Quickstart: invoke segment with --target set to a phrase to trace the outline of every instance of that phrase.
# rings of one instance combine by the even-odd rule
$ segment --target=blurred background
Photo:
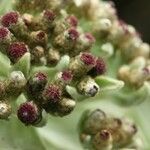
[[[118,14],[122,20],[123,20],[129,24],[130,24],[136,27],[137,31],[139,31],[139,32],[141,36],[144,41],[150,43],[150,0],[112,0],[114,1],[118,11]]]

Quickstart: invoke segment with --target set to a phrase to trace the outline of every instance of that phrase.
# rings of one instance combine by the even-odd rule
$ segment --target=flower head
[[[8,39],[9,38],[11,33],[10,32],[7,28],[3,27],[0,27],[0,43],[2,40],[2,42]]]
[[[46,100],[46,104],[48,102],[52,103],[56,103],[57,102],[61,99],[62,93],[62,92],[59,86],[58,85],[50,84],[48,85],[47,85],[43,92],[43,98]]]
[[[68,33],[67,32],[68,36],[67,34],[68,38],[69,39],[73,41],[76,41],[77,40],[79,36],[79,32],[74,28],[71,28],[67,31]]]
[[[22,42],[15,42],[11,44],[10,45],[7,51],[9,56],[13,61],[16,60],[17,60],[23,56],[28,50],[28,48],[26,44]]]
[[[54,12],[50,10],[45,10],[43,13],[43,15],[44,19],[45,19],[50,22],[54,21],[54,20],[56,16]]]
[[[4,27],[11,27],[9,26],[13,25],[17,24],[19,17],[19,16],[18,12],[10,12],[6,14],[2,17],[1,22]]]
[[[74,27],[77,27],[78,23],[78,19],[73,15],[69,16],[66,18],[66,19],[69,24]]]
[[[17,115],[20,121],[24,123],[26,125],[31,125],[35,124],[39,119],[40,121],[41,113],[38,107],[34,102],[30,101],[31,102],[26,102],[20,105],[19,109],[18,110]]]
[[[94,66],[95,64],[95,58],[92,54],[88,53],[84,52],[86,53],[81,53],[81,54],[80,58],[82,62],[86,65],[90,66]]]

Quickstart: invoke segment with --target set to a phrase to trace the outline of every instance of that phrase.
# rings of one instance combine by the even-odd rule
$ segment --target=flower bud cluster
[[[95,41],[95,39],[91,33],[84,33],[79,25],[78,20],[74,15],[68,15],[64,16],[53,10],[47,9],[40,13],[37,17],[27,13],[21,14],[16,11],[9,12],[3,15],[0,19],[0,44],[2,47],[2,53],[6,54],[9,58],[12,64],[15,65],[27,53],[31,53],[31,60],[30,62],[32,66],[56,66],[61,57],[66,54],[70,56],[70,60],[69,64],[67,68],[57,73],[51,81],[48,75],[41,71],[35,73],[25,77],[21,71],[15,71],[11,72],[9,79],[0,83],[0,95],[1,99],[10,99],[13,97],[17,97],[23,92],[26,96],[27,101],[19,106],[18,111],[18,119],[26,125],[35,125],[39,123],[42,119],[42,113],[45,109],[46,112],[56,116],[64,116],[69,114],[74,108],[76,104],[75,100],[69,94],[65,88],[69,85],[75,87],[80,94],[85,96],[92,97],[98,93],[100,89],[96,83],[94,79],[96,76],[104,74],[106,70],[106,65],[103,59],[99,57],[97,57],[90,53],[91,48]],[[42,1],[33,1],[31,8]],[[26,1],[22,7],[28,7],[28,3]],[[36,9],[41,9],[40,6]]]
[[[129,120],[124,118],[118,118],[111,116],[107,114],[101,110],[99,109],[97,109],[93,111],[86,111],[81,120],[79,128],[80,128],[80,139],[83,145],[86,146],[89,144],[95,150],[109,150],[123,148],[128,148],[132,143],[134,138],[137,131],[137,128],[133,122]]]
[[[150,66],[148,62],[149,61],[147,61],[142,57],[139,57],[135,58],[132,62],[131,61],[129,65],[125,65],[121,66],[118,72],[118,77],[122,80],[131,85],[135,87],[141,87],[144,83],[145,81],[149,81],[150,79]]]

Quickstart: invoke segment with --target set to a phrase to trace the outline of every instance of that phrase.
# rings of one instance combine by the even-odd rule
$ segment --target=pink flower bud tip
[[[66,70],[62,72],[62,74],[61,78],[65,81],[71,81],[73,77],[73,75],[71,71],[67,70]]]
[[[83,63],[87,65],[94,66],[96,62],[95,58],[92,54],[88,53],[81,53],[81,57],[80,58]]]
[[[28,48],[26,44],[22,42],[15,42],[11,44],[10,45],[8,49],[8,55],[14,60],[21,58],[28,50]]]
[[[31,125],[35,123],[39,120],[40,114],[39,110],[36,104],[34,104],[31,100],[30,102],[26,102],[20,105],[20,106],[18,110],[17,115],[20,121],[23,123],[27,125]]]
[[[45,10],[43,14],[43,15],[46,20],[51,22],[52,20],[53,22],[56,16],[54,12],[50,10]]]
[[[77,27],[78,24],[78,20],[75,16],[71,15],[72,16],[68,16],[66,20],[71,26],[76,27]]]
[[[11,27],[9,26],[14,25],[18,22],[19,14],[16,12],[8,12],[10,13],[6,13],[1,19],[1,22],[4,27]]]
[[[74,41],[76,41],[77,40],[79,36],[79,32],[74,28],[70,28],[68,31],[68,38]]]
[[[42,81],[47,80],[47,75],[41,72],[37,72],[39,73],[35,74],[35,77],[38,78],[39,81]]]
[[[45,99],[46,97],[46,101],[47,100],[50,102],[55,103],[59,101],[61,97],[62,93],[61,88],[60,90],[59,86],[51,84],[47,86],[44,91],[44,95],[43,95]]]
[[[85,35],[84,35],[87,40],[91,43],[94,43],[95,41],[95,40],[94,36],[90,33],[85,33]]]
[[[4,40],[5,39],[10,35],[10,31],[6,28],[4,27],[0,27],[0,41]]]

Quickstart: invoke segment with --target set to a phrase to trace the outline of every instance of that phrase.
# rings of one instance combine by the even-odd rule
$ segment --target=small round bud
[[[10,13],[6,13],[3,17],[2,15],[1,22],[1,24],[5,27],[11,27],[13,25],[17,24],[19,18],[19,14],[16,12],[8,12]]]
[[[57,76],[58,80],[62,81],[63,83],[67,83],[67,84],[71,82],[73,78],[73,75],[71,71],[69,70],[65,70],[59,73],[58,74]]]
[[[14,87],[19,87],[17,88],[24,87],[26,83],[26,80],[24,74],[20,71],[13,71],[10,75],[10,82],[13,83]]]
[[[59,102],[58,107],[59,116],[63,116],[67,115],[71,113],[75,107],[76,103],[74,100],[68,98],[64,98]]]
[[[79,36],[79,31],[78,33],[77,29],[73,28],[68,29],[65,33],[65,37],[66,35],[67,39],[74,41],[76,41],[77,40]]]
[[[81,53],[80,58],[81,61],[86,65],[90,66],[94,66],[95,64],[95,58],[92,54],[88,53]]]
[[[26,125],[33,125],[38,123],[39,121],[40,123],[41,117],[41,111],[36,104],[32,101],[28,102],[26,102],[20,105],[19,109],[18,110],[17,115],[19,120]]]
[[[7,95],[6,90],[6,85],[5,81],[0,81],[0,97],[1,99],[5,97]]]
[[[107,130],[101,130],[100,132],[95,135],[92,141],[93,145],[93,147],[97,150],[111,150],[113,146],[112,143],[112,138],[111,133]]]
[[[0,27],[0,43],[9,43],[11,40],[11,35],[10,31],[6,28],[4,27]]]
[[[66,18],[66,20],[72,27],[77,27],[78,23],[78,19],[73,15],[69,16]]]
[[[43,95],[44,103],[55,103],[59,101],[60,101],[62,94],[62,92],[59,86],[57,85],[52,84],[48,84],[45,88],[43,92]]]
[[[79,92],[80,93],[86,96],[94,97],[99,91],[100,90],[99,87],[93,79],[89,77],[87,77],[82,80],[81,81],[78,85],[77,87]]]
[[[8,119],[9,115],[10,117],[12,110],[11,112],[11,108],[10,104],[4,101],[0,101],[0,119]]]
[[[45,73],[39,72],[35,74],[29,79],[29,81],[27,83],[27,91],[30,96],[36,98],[40,95],[38,94],[42,94],[39,92],[42,92],[44,89],[47,82],[47,75]]]
[[[89,74],[95,77],[95,76],[104,74],[106,71],[106,65],[103,59],[102,58],[98,58],[96,61],[96,65],[89,71]]]
[[[40,45],[43,44],[44,47],[47,41],[47,34],[43,31],[40,30],[40,31],[33,32],[31,33],[31,37],[33,41],[34,42]]]
[[[51,22],[53,22],[56,16],[54,12],[50,10],[45,10],[43,13],[43,17],[46,21]]]
[[[82,122],[83,129],[83,133],[84,132],[87,134],[95,134],[106,126],[106,123],[107,117],[105,113],[106,112],[101,111],[103,110],[97,109],[93,111],[90,111],[90,112],[86,114],[84,122]]]
[[[15,42],[11,44],[10,45],[7,51],[7,52],[9,56],[12,60],[12,61],[16,61],[15,62],[25,54],[28,50],[28,48],[26,44],[22,42]]]
[[[47,57],[47,61],[48,65],[56,65],[60,59],[60,55],[58,51],[53,49],[49,49]]]

